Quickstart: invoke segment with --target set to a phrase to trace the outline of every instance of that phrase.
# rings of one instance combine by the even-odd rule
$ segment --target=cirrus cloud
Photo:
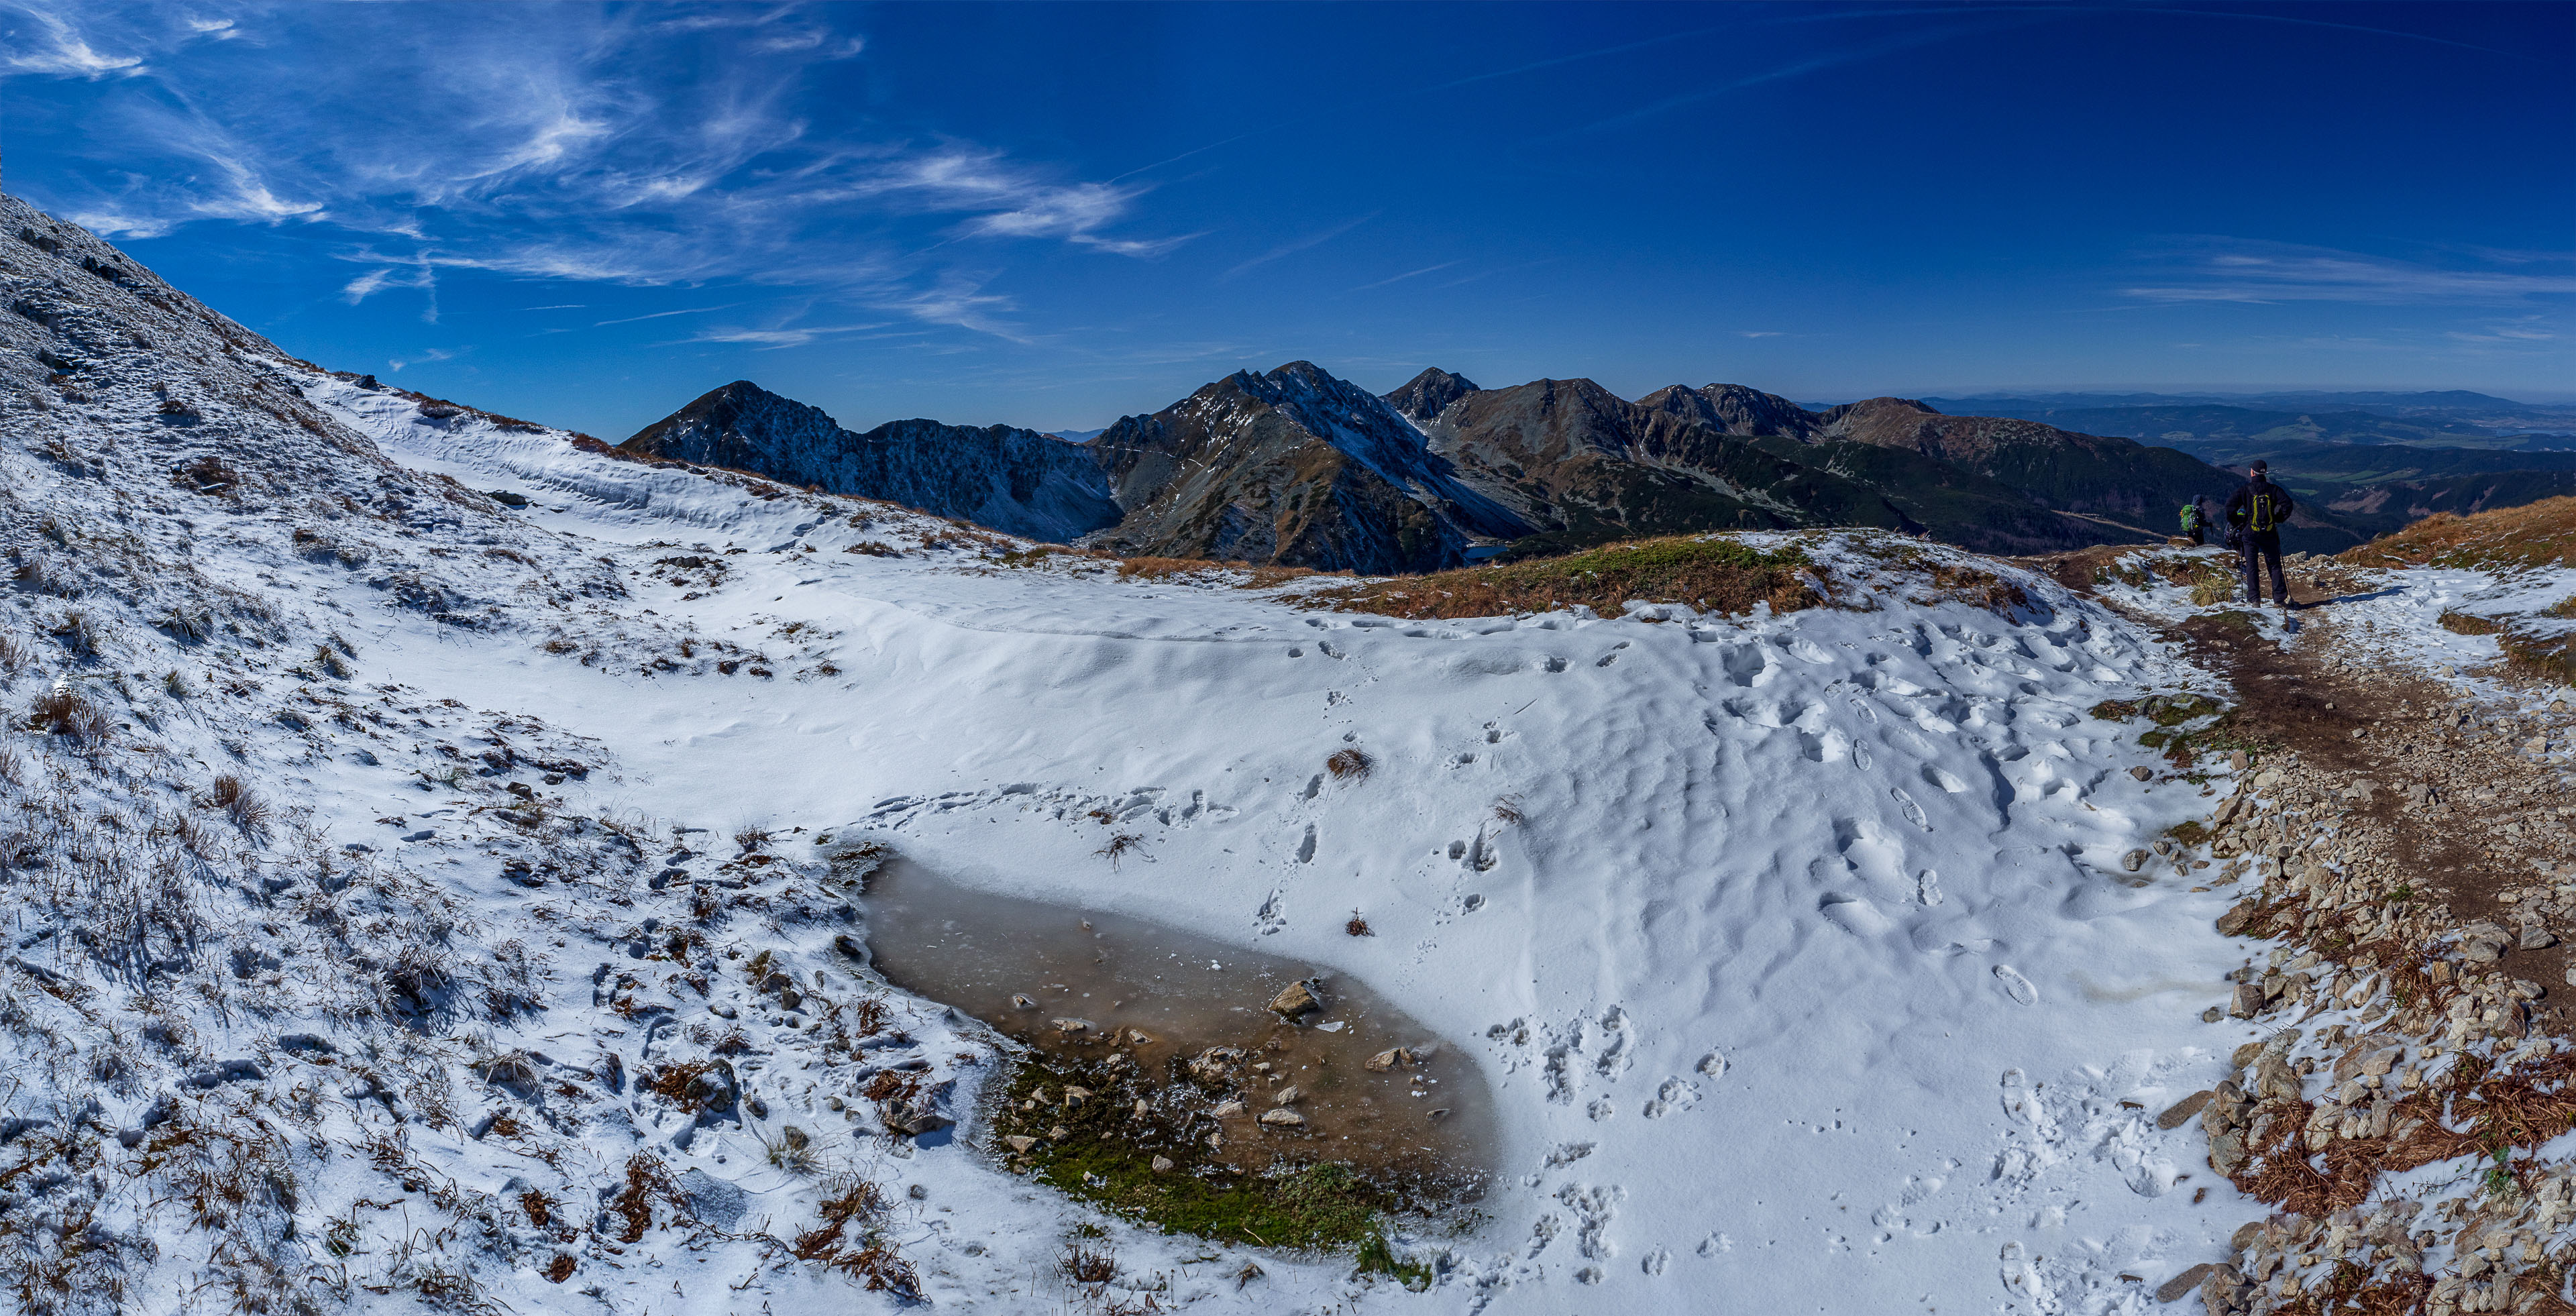
[[[894,131],[869,118],[827,123],[806,71],[858,56],[866,41],[822,14],[793,7],[683,6],[660,12],[550,6],[481,11],[487,18],[424,41],[425,12],[401,5],[309,11],[217,2],[180,16],[153,6],[2,0],[22,16],[22,48],[0,69],[56,79],[120,78],[87,109],[96,127],[83,135],[96,167],[46,185],[73,219],[116,237],[154,237],[200,222],[313,225],[345,237],[333,255],[365,267],[340,292],[349,302],[404,288],[433,298],[440,270],[632,285],[736,283],[791,287],[858,306],[897,308],[926,322],[1008,335],[990,253],[961,274],[958,247],[1046,242],[1128,259],[1158,256],[1193,237],[1127,233],[1149,188],[1079,179],[986,145]]]

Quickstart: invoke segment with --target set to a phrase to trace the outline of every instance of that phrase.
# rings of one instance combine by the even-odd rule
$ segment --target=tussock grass
[[[1808,556],[1795,545],[1766,551],[1724,534],[1659,538],[1612,545],[1553,558],[1471,567],[1419,576],[1367,580],[1344,586],[1298,592],[1284,601],[1311,609],[1366,613],[1417,620],[1496,616],[1586,606],[1606,616],[1620,615],[1626,602],[1675,603],[1725,615],[1742,614],[1763,603],[1782,613],[1819,606],[1828,601]]]
[[[2437,513],[2401,530],[2343,552],[2337,559],[2355,566],[2423,565],[2507,570],[2536,567],[2576,565],[2576,497],[2557,497],[2521,506],[2469,514]]]
[[[95,745],[106,740],[111,732],[112,722],[107,712],[73,689],[55,689],[38,696],[30,710],[31,728],[60,736],[79,746]]]

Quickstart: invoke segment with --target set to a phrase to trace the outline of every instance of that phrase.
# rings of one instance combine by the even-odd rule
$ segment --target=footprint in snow
[[[1939,906],[1944,898],[1937,871],[1925,868],[1917,877],[1917,899],[1925,906]]]
[[[2001,990],[2016,1003],[2026,1006],[2035,1005],[2039,998],[2038,990],[2026,977],[2008,965],[1997,965],[1991,970]]]
[[[1899,803],[1901,811],[1908,821],[1927,832],[1933,830],[1924,811],[1909,794],[1900,788],[1891,788],[1891,795]]]
[[[1856,936],[1871,937],[1885,933],[1894,926],[1894,922],[1863,897],[1835,894],[1824,898],[1818,907],[1825,918],[1839,928]]]
[[[1618,651],[1629,647],[1629,641],[1622,641],[1612,647],[1611,651],[1603,655],[1596,663],[1596,667],[1605,668],[1611,666],[1618,659]]]

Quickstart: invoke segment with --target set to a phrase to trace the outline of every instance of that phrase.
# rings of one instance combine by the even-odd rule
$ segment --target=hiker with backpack
[[[2201,546],[2204,542],[2204,525],[2200,500],[2196,497],[2181,507],[2179,515],[2181,534],[2188,538],[2193,546]]]
[[[2288,521],[2296,505],[2285,490],[2269,481],[2267,463],[2259,459],[2251,463],[2249,480],[2230,497],[2224,512],[2230,526],[2229,545],[2241,551],[2247,603],[2260,607],[2263,602],[2259,567],[2267,561],[2274,603],[2286,614],[2290,606],[2282,564],[2279,527]]]

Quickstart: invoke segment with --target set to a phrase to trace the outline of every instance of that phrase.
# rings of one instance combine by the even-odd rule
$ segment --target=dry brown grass
[[[1296,579],[1322,574],[1311,568],[1291,566],[1254,564],[1247,561],[1140,556],[1117,560],[1117,573],[1121,579],[1161,580],[1178,578],[1250,589],[1268,588]]]
[[[2518,507],[2467,514],[2438,513],[2390,535],[2345,551],[2337,559],[2355,566],[2423,565],[2499,569],[2576,565],[2576,497],[2557,497]]]
[[[1113,835],[1104,846],[1095,851],[1096,856],[1109,858],[1114,868],[1119,866],[1124,856],[1142,848],[1143,838],[1140,834],[1123,832]]]
[[[629,1244],[640,1242],[652,1224],[652,1202],[657,1197],[667,1202],[678,1202],[680,1194],[666,1167],[657,1157],[648,1152],[632,1157],[626,1167],[626,1185],[609,1204],[607,1213],[619,1217],[624,1223],[617,1236],[619,1242]]]
[[[109,735],[112,723],[107,713],[75,691],[63,689],[49,691],[36,698],[31,709],[31,725],[36,729],[63,736],[77,744],[92,744],[103,740]]]
[[[1297,606],[1423,620],[1495,616],[1587,606],[1606,616],[1619,616],[1628,600],[1680,604],[1725,615],[1742,614],[1765,602],[1776,612],[1798,611],[1827,602],[1805,553],[1793,546],[1767,552],[1725,535],[1667,537],[1616,544],[1554,558],[1466,568],[1417,576],[1361,581],[1348,586],[1303,592],[1288,600]]]
[[[1328,772],[1338,780],[1357,780],[1365,778],[1374,767],[1374,760],[1364,752],[1354,747],[1341,750],[1328,757],[1326,764]]]
[[[207,804],[226,813],[238,828],[247,833],[257,833],[265,827],[270,817],[269,805],[235,774],[221,774],[214,779],[205,798]]]
[[[2561,682],[2576,681],[2576,631],[2532,625],[2533,617],[2491,618],[2447,610],[2439,616],[2439,625],[2455,633],[2474,636],[2495,635],[2508,668],[2536,679]],[[2564,600],[2539,613],[2540,617],[2562,620],[2576,614],[2576,600]]]

